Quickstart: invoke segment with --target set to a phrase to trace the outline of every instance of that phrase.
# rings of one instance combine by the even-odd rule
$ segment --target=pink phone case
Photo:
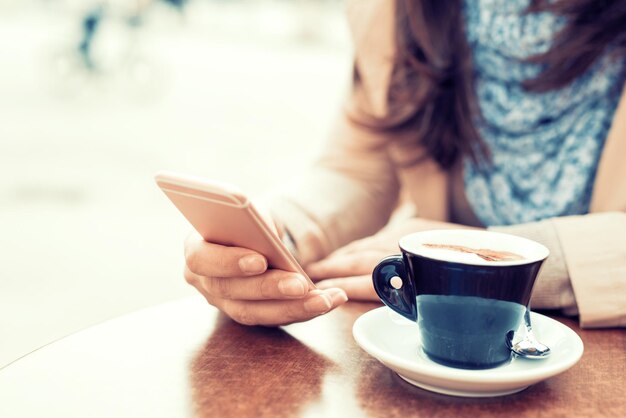
[[[179,210],[206,241],[229,246],[235,246],[253,249],[266,257],[270,267],[300,273],[308,280],[310,288],[316,288],[302,268],[274,232],[270,229],[245,195],[235,187],[225,183],[207,180],[192,176],[169,172],[160,172],[155,175],[155,179],[158,185]]]

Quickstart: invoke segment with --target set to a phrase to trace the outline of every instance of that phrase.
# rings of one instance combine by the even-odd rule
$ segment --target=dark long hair
[[[461,155],[469,155],[476,161],[488,160],[488,153],[475,126],[475,121],[480,117],[474,91],[470,53],[466,38],[462,13],[462,0],[396,0],[396,51],[394,67],[387,98],[388,115],[379,119],[378,129],[389,131],[411,131],[410,140],[413,146],[417,143],[444,169],[450,168]],[[626,0],[533,0],[525,13],[550,12],[566,17],[566,24],[555,36],[550,50],[540,55],[530,57],[528,61],[544,65],[543,70],[536,78],[528,80],[523,84],[528,91],[543,92],[563,87],[581,75],[610,47],[619,60],[626,56]]]

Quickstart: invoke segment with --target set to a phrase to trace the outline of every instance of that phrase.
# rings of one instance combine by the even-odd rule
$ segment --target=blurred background
[[[229,181],[259,197],[306,166],[322,146],[347,90],[351,63],[350,41],[341,0],[0,0],[0,367],[41,346],[83,328],[137,309],[195,293],[182,279],[182,242],[190,227],[155,186],[151,175],[163,168]]]

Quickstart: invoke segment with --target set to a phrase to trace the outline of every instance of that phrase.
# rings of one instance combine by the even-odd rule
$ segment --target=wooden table
[[[278,329],[240,326],[226,318],[199,298],[191,298],[150,308],[84,330],[41,348],[0,370],[0,417],[118,417],[349,417],[516,416],[521,417],[626,416],[626,332],[622,330],[580,330],[574,320],[557,318],[581,335],[585,345],[585,352],[580,362],[567,372],[517,394],[499,398],[479,399],[458,398],[430,393],[407,384],[359,348],[352,338],[351,327],[358,315],[380,305],[351,303],[322,318]]]

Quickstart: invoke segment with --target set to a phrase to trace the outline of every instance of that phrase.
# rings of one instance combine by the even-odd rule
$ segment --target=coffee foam
[[[413,250],[409,251],[429,258],[448,260],[448,261],[466,264],[481,264],[484,260],[485,264],[502,263],[499,261],[488,261],[483,259],[475,253],[465,253],[448,249],[440,249],[430,248],[423,244],[422,244],[417,251]]]
[[[400,247],[411,253],[433,259],[447,261],[464,264],[501,266],[529,264],[546,258],[549,254],[548,249],[539,243],[523,238],[511,235],[488,231],[468,230],[434,230],[416,233],[403,237],[400,241]],[[467,247],[471,249],[486,249],[515,253],[524,259],[518,260],[493,261],[485,259],[474,253],[458,251],[451,249],[429,247],[430,244],[441,245],[454,245]]]

